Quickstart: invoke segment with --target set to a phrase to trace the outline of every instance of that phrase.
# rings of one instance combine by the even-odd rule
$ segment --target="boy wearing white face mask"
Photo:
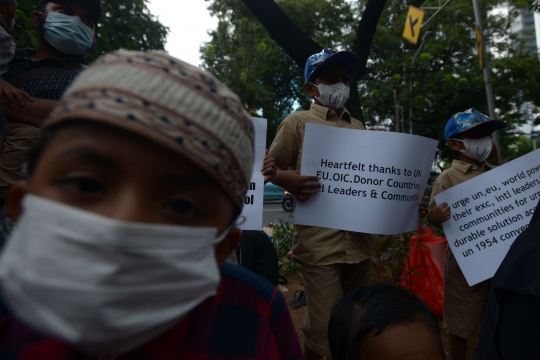
[[[371,259],[373,255],[373,235],[333,229],[296,225],[293,241],[293,253],[295,260],[301,264],[307,307],[302,328],[305,340],[304,353],[306,360],[314,359],[319,360],[322,356],[331,358],[327,335],[327,330],[331,309],[334,303],[345,294],[361,286],[369,285],[371,281]],[[310,123],[346,128],[363,130],[364,127],[360,121],[351,117],[344,105],[349,96],[350,75],[359,62],[357,55],[351,52],[325,49],[320,53],[314,54],[307,59],[304,75],[305,79],[304,90],[314,100],[309,111],[298,111],[291,114],[281,123],[269,152],[275,159],[275,163],[278,170],[273,182],[283,187],[295,196],[296,200],[305,201],[318,192],[319,183],[317,176],[299,176],[300,170],[305,124]]]
[[[302,359],[301,350],[282,294],[264,279],[238,266],[223,263],[238,245],[242,233],[234,226],[243,206],[253,167],[253,125],[239,98],[213,75],[160,52],[117,51],[97,60],[77,78],[43,126],[43,136],[30,154],[26,166],[27,179],[10,188],[5,212],[17,221],[15,229],[0,254],[0,358],[97,359],[232,359],[263,360]]]
[[[484,173],[495,167],[485,161],[491,152],[492,146],[491,133],[507,126],[503,121],[493,120],[472,108],[452,116],[445,127],[445,137],[448,147],[459,155],[460,160],[454,160],[451,167],[443,171],[434,184],[427,219],[432,225],[441,228],[443,223],[449,220],[451,215],[450,208],[447,203],[437,205],[435,201],[436,195],[450,188]],[[468,339],[476,334],[480,327],[485,304],[489,287],[489,279],[470,288],[452,253],[448,246],[445,254],[444,293],[444,325],[450,333],[449,340],[451,360],[466,359]]]

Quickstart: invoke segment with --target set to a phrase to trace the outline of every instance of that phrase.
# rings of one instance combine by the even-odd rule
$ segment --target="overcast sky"
[[[199,48],[202,43],[210,40],[207,31],[217,28],[217,19],[210,16],[206,8],[209,3],[202,0],[150,0],[149,7],[152,14],[158,16],[161,23],[170,28],[166,46],[166,50],[172,55],[196,66],[200,65],[199,52]]]

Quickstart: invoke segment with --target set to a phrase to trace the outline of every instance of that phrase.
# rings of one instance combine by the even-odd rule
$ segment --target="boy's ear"
[[[21,181],[11,186],[9,190],[4,208],[5,215],[9,217],[13,222],[16,222],[20,215],[22,210],[21,203],[24,195],[28,193],[28,185],[29,185],[27,181]]]
[[[31,14],[31,18],[34,26],[35,26],[37,29],[40,23],[40,18],[42,15],[41,13],[37,11],[33,11]]]
[[[238,228],[230,229],[227,235],[224,240],[219,243],[215,245],[215,250],[216,258],[218,265],[222,265],[225,261],[232,253],[240,243],[242,235],[242,231]]]
[[[308,95],[309,96],[312,98],[320,96],[320,94],[318,88],[313,84],[309,82],[305,82],[304,85],[304,89]]]
[[[462,142],[458,141],[455,139],[451,138],[448,142],[448,148],[449,146],[450,150],[455,151],[464,150],[465,148],[464,144]]]

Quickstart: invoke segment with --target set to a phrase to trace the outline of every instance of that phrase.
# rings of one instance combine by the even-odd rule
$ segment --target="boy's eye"
[[[179,215],[200,215],[202,212],[194,203],[188,200],[184,199],[175,199],[170,201],[165,204],[165,208]]]
[[[75,177],[65,180],[64,184],[68,186],[71,191],[79,193],[86,195],[94,195],[101,194],[105,192],[103,185],[97,180],[90,177]]]

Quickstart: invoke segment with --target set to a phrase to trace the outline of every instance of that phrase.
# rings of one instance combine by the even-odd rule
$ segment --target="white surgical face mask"
[[[319,97],[315,97],[323,106],[328,107],[334,109],[340,109],[345,104],[349,97],[350,91],[350,87],[341,82],[336,84],[330,85],[321,84],[317,85],[313,84],[314,86],[318,87],[320,95]]]
[[[23,201],[24,211],[0,258],[0,284],[4,298],[17,317],[40,332],[63,340],[93,354],[118,354],[137,348],[171,327],[207,298],[216,294],[220,279],[213,246],[224,238],[228,231],[216,239],[216,228],[192,227],[121,222],[28,194]]]
[[[460,150],[464,155],[470,158],[481,162],[485,160],[489,155],[491,151],[492,147],[492,139],[490,136],[486,136],[486,137],[475,139],[466,138],[462,140],[457,140],[462,142],[465,146],[465,150]]]
[[[43,36],[50,44],[58,50],[66,54],[83,55],[87,53],[91,49],[93,44],[94,32],[84,24],[80,17],[76,16],[71,16],[56,12],[49,12],[43,28]]]

